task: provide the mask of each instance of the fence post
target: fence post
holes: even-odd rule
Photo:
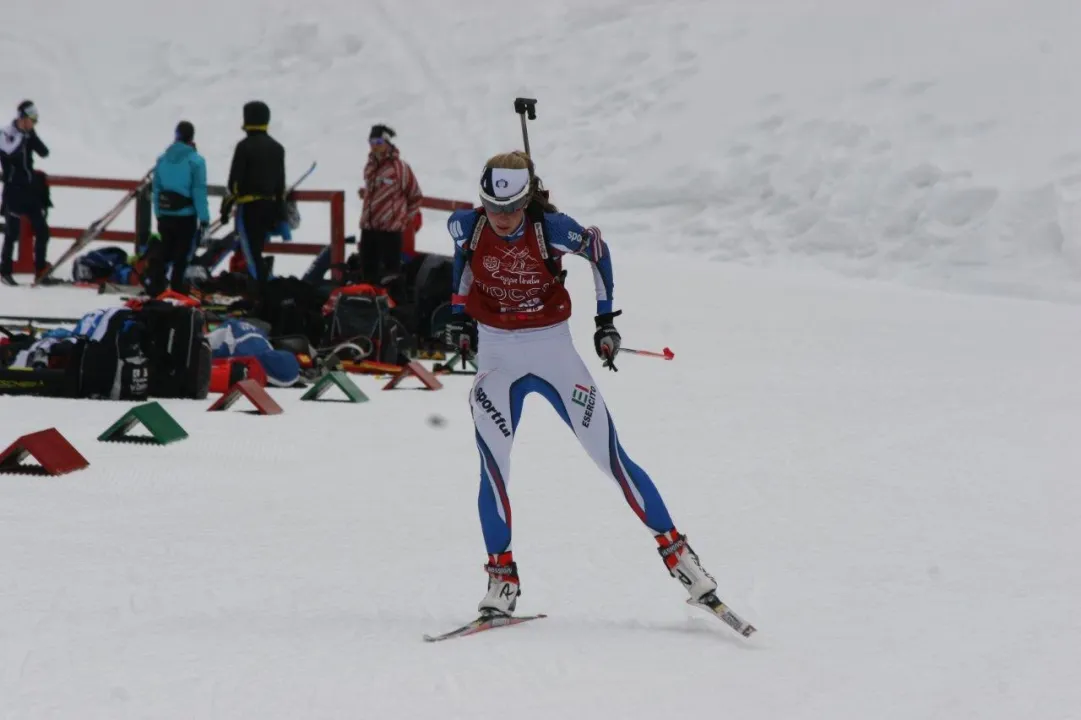
[[[331,200],[331,258],[332,278],[339,283],[343,278],[343,273],[339,268],[345,261],[345,191],[336,191]]]
[[[147,185],[136,197],[135,212],[135,223],[136,249],[148,247],[152,226],[152,216],[153,216],[151,187]]]
[[[17,252],[16,257],[13,263],[13,273],[23,273],[32,274],[36,272],[34,261],[34,252],[33,247],[34,243],[32,226],[28,218],[24,216],[20,216],[20,233],[17,239]]]

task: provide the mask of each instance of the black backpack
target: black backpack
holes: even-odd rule
[[[327,330],[323,345],[330,348],[346,345],[356,346],[361,352],[351,354],[350,359],[396,364],[401,364],[409,348],[409,336],[401,322],[391,314],[391,297],[374,289],[370,292],[358,289],[364,286],[350,286],[334,298],[332,310],[328,319]]]
[[[451,303],[453,290],[453,258],[449,256],[430,255],[425,260],[418,272],[416,279],[416,293],[418,312],[416,332],[419,336],[428,340],[442,342],[443,328],[446,321],[440,322],[441,311],[448,310]]]
[[[325,333],[325,328],[322,307],[329,294],[312,284],[294,277],[272,278],[267,284],[259,318],[270,324],[268,334],[272,337],[295,335],[305,335],[313,344],[320,342]]]
[[[127,309],[118,309],[102,314],[97,323],[90,327],[81,335],[72,353],[78,364],[72,368],[77,374],[78,394],[83,397],[118,400],[142,401],[148,397],[152,371],[143,349],[145,328],[133,312]]]
[[[8,342],[0,345],[0,368],[5,368],[11,366],[19,353],[25,350],[31,350],[35,343],[38,342],[38,338],[32,333],[7,333]]]
[[[205,317],[202,311],[196,308],[178,306],[164,301],[149,301],[142,306],[138,314],[146,329],[144,345],[151,369],[150,396],[167,398],[205,399],[209,391],[212,360],[211,348],[205,333]]]

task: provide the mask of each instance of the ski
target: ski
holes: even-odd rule
[[[98,294],[125,295],[142,291],[141,287],[137,285],[115,283],[111,282],[102,282],[97,285]]]
[[[317,166],[317,161],[313,161],[307,170],[290,186],[286,189],[286,196],[296,190],[300,184],[310,176],[315,170]],[[219,217],[212,222],[208,228],[204,236],[210,238],[226,224]],[[230,219],[235,216],[236,206],[232,208]]]
[[[135,188],[127,192],[121,200],[108,212],[89,226],[61,256],[53,263],[47,265],[34,279],[31,284],[32,287],[54,283],[50,283],[50,277],[55,269],[69,260],[101,234],[152,181],[153,169],[150,169],[139,182]]]
[[[313,161],[309,167],[287,190],[286,195],[297,189],[297,187],[313,173],[317,166],[317,161]]]
[[[700,600],[686,599],[687,604],[702,609],[716,617],[744,637],[749,637],[758,630],[755,627],[741,618],[725,604],[717,598],[715,594],[711,593]]]
[[[545,613],[536,615],[512,616],[495,615],[491,616],[482,616],[467,624],[439,635],[424,635],[424,641],[429,642],[436,642],[473,635],[484,631],[503,627],[507,627],[546,617]]]
[[[206,277],[212,277],[219,269],[228,255],[236,250],[239,234],[234,230],[221,237],[211,239],[208,234],[200,253],[195,256],[189,265],[189,269],[194,268],[200,268],[205,271]],[[188,277],[189,281],[194,281],[195,277]]]

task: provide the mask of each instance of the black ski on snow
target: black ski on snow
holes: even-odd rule
[[[309,167],[292,185],[287,188],[286,192],[286,196],[297,189],[299,185],[313,173],[317,166],[317,161],[313,161]],[[224,225],[220,217],[212,222],[205,233],[205,237],[209,239]],[[232,216],[235,216],[236,206],[231,209]]]
[[[127,192],[117,205],[100,218],[91,224],[55,262],[46,266],[44,270],[36,276],[31,285],[35,287],[46,284],[55,269],[72,258],[77,253],[99,236],[152,181],[153,169],[150,169],[135,188]]]
[[[479,617],[475,620],[458,628],[438,635],[424,635],[424,641],[429,642],[436,642],[473,635],[484,631],[511,626],[538,619],[546,618],[545,613],[535,615],[513,616],[496,615]]]

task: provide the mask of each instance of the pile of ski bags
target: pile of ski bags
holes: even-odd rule
[[[402,287],[381,288],[356,282],[336,287],[329,283],[314,284],[295,278],[273,278],[268,284],[267,297],[259,316],[225,321],[211,334],[206,327],[206,317],[195,301],[179,294],[169,300],[129,302],[129,307],[98,310],[85,315],[73,330],[54,329],[37,336],[13,334],[0,338],[0,394],[23,394],[78,398],[103,398],[138,401],[150,397],[203,399],[210,392],[222,392],[240,379],[251,379],[262,385],[292,387],[311,375],[329,356],[341,361],[371,361],[387,365],[403,365],[417,349],[442,346],[442,327],[448,314],[452,266],[450,257],[419,254],[405,268]],[[104,252],[99,256],[88,256],[83,278],[118,279],[117,271],[124,268],[122,252]],[[243,301],[228,312],[244,311]],[[227,275],[214,279],[220,283],[235,277]],[[213,291],[231,294],[216,286]]]
[[[203,399],[209,392],[212,357],[203,313],[198,308],[180,307],[167,302],[150,301],[137,308],[113,308],[91,312],[81,318],[74,330],[52,330],[37,338],[12,338],[2,355],[9,364],[0,373],[6,391],[66,397],[141,401],[149,397]]]

